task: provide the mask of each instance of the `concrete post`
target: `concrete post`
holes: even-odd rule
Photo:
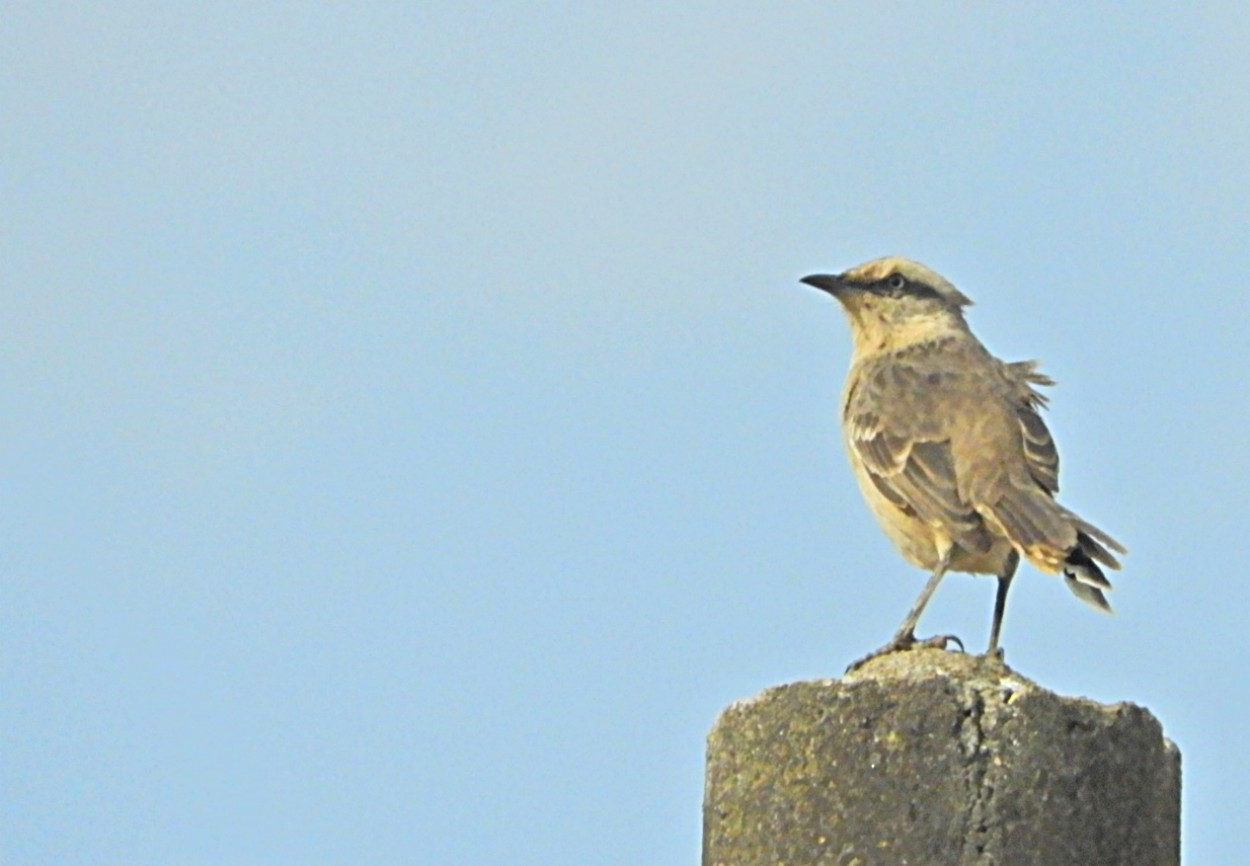
[[[703,866],[922,866],[1179,866],[1180,755],[1149,711],[1128,703],[1107,706],[1051,693],[994,660],[938,650],[916,650],[877,658],[844,679],[796,683],[769,689],[724,710],[709,736],[704,811]]]

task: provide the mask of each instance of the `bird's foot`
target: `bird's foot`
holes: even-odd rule
[[[847,667],[845,673],[851,673],[870,661],[881,656],[901,651],[917,649],[930,648],[946,650],[951,643],[956,644],[961,652],[966,651],[961,639],[954,635],[938,635],[923,639],[919,639],[911,632],[905,632],[896,635],[889,643],[859,659]]]

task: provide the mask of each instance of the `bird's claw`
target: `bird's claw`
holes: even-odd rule
[[[961,652],[967,652],[961,639],[954,635],[937,635],[923,639],[917,639],[913,633],[904,633],[895,636],[889,643],[859,659],[847,667],[846,673],[850,673],[858,669],[868,662],[881,656],[901,651],[929,648],[946,650],[951,643],[956,644]]]
[[[917,648],[933,648],[947,650],[948,644],[955,643],[961,653],[966,653],[966,649],[962,641],[958,636],[951,634],[945,635],[937,635],[922,640],[918,640],[913,637],[910,645],[904,648],[912,649]]]

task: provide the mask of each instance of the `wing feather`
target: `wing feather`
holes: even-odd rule
[[[945,430],[935,427],[932,420],[940,415],[924,404],[942,393],[943,371],[925,371],[923,384],[920,370],[898,359],[889,366],[870,371],[860,379],[859,387],[849,395],[846,407],[848,442],[877,489],[896,506],[926,522],[941,527],[949,536],[970,547],[985,550],[991,541],[978,514],[961,491],[951,450],[951,441]]]
[[[1053,495],[1059,493],[1059,458],[1056,446],[1039,410],[1045,407],[1047,398],[1033,386],[1053,386],[1055,381],[1037,371],[1037,361],[1023,361],[1003,365],[1004,371],[1014,387],[1017,417],[1019,421],[1025,457],[1030,474],[1041,487]]]

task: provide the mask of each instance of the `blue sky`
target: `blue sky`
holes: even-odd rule
[[[589,864],[698,862],[704,737],[722,706],[774,684],[830,675],[890,635],[925,578],[896,555],[863,508],[841,451],[836,406],[850,346],[841,312],[797,278],[897,252],[929,263],[976,300],[970,320],[990,349],[1010,359],[1039,357],[1058,382],[1049,419],[1062,451],[1062,500],[1130,546],[1108,619],[1077,603],[1057,579],[1024,568],[1013,589],[1003,644],[1018,671],[1061,693],[1146,704],[1184,751],[1185,860],[1234,863],[1250,843],[1243,722],[1250,710],[1245,669],[1249,368],[1250,19],[1239,5],[966,3],[254,4],[29,3],[7,9],[0,31],[0,365],[4,514],[0,553],[0,859],[7,864]],[[920,631],[955,631],[978,649],[986,640],[994,582],[955,574],[942,586]]]

